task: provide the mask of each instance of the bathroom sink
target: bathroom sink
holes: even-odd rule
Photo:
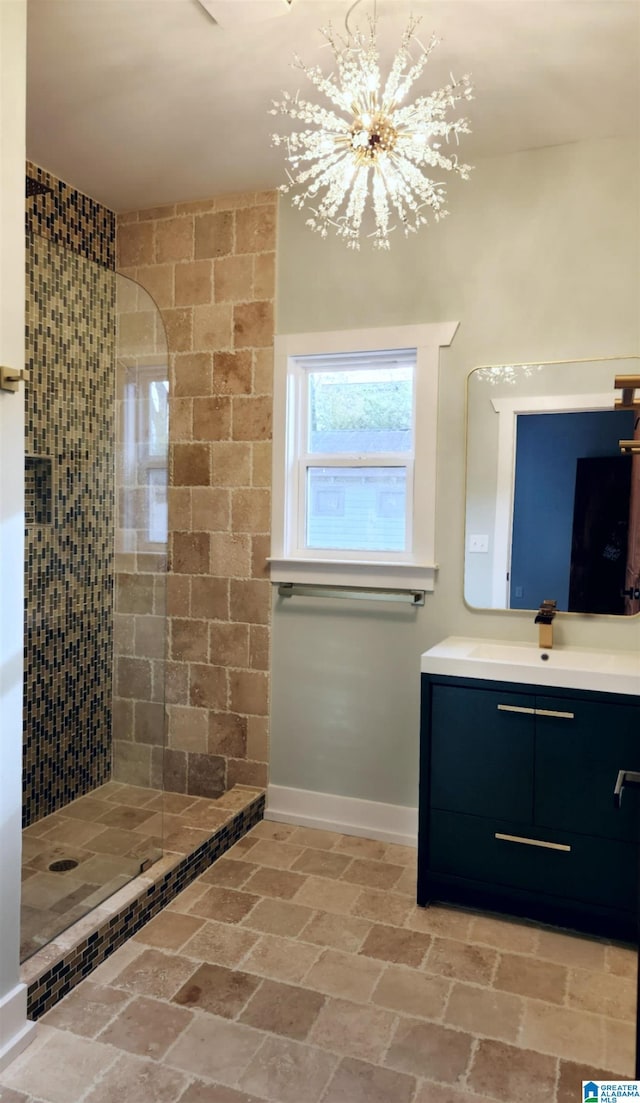
[[[636,652],[614,652],[583,648],[559,646],[550,650],[540,649],[536,643],[483,640],[460,637],[449,637],[423,654],[421,660],[421,672],[435,674],[607,692],[640,695],[640,654]]]

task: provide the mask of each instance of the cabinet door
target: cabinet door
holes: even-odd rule
[[[638,790],[625,789],[620,809],[614,806],[613,791],[619,769],[640,771],[640,710],[633,706],[567,699],[537,697],[536,702],[536,757],[534,819],[536,824],[583,834],[635,841],[639,837],[640,807]]]
[[[497,817],[523,823],[531,823],[533,795],[534,727],[534,697],[529,695],[435,685],[432,694],[431,729],[430,796],[432,807],[476,815]]]

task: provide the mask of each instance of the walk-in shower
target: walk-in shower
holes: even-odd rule
[[[39,203],[37,231],[27,234],[27,362],[25,468],[26,504],[23,862],[22,959],[32,954],[129,880],[150,866],[162,853],[162,769],[164,742],[164,672],[167,527],[168,365],[166,340],[161,316],[145,290],[73,248],[73,232],[65,244],[46,235],[50,188],[38,188],[32,183],[27,202]]]

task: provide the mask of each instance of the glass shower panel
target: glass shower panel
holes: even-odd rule
[[[166,544],[167,352],[162,321],[154,303],[137,285],[37,234],[27,238],[26,357],[31,381],[26,389],[25,492],[26,551],[25,584],[23,871],[21,959],[32,955],[161,856]]]
[[[116,499],[113,746],[113,779],[129,787],[132,802],[139,803],[139,816],[152,810],[153,814],[134,828],[148,839],[149,862],[161,855],[163,758],[165,735],[165,682],[168,460],[169,430],[168,390],[169,386],[167,342],[162,317],[148,293],[130,279],[116,275]]]

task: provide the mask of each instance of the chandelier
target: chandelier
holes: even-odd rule
[[[385,83],[381,75],[376,36],[376,15],[369,18],[369,32],[357,30],[343,38],[335,34],[330,25],[320,29],[332,50],[338,72],[325,77],[318,66],[309,67],[296,57],[294,63],[337,110],[283,93],[283,100],[273,102],[272,115],[280,114],[307,124],[307,128],[287,135],[272,135],[274,146],[285,146],[289,180],[279,190],[292,194],[292,205],[311,211],[306,224],[324,238],[332,230],[353,249],[359,249],[362,234],[372,238],[376,249],[390,249],[390,233],[399,227],[407,236],[427,223],[428,212],[437,222],[447,214],[445,183],[431,177],[440,170],[449,170],[467,180],[471,166],[459,162],[455,153],[443,153],[442,142],[469,132],[468,119],[446,120],[446,113],[460,100],[473,99],[473,88],[467,75],[406,105],[407,94],[421,74],[438,40],[434,35],[426,48],[415,37],[420,18],[410,18]]]

